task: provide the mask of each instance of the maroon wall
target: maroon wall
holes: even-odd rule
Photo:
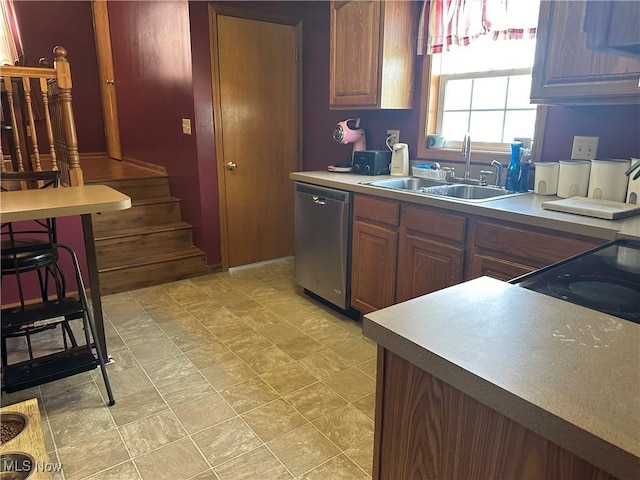
[[[127,2],[109,2],[109,12],[115,75],[117,84],[119,118],[123,156],[163,166],[169,174],[172,195],[180,199],[183,219],[193,225],[194,242],[206,251],[208,263],[214,263],[220,244],[203,239],[197,148],[196,134],[183,135],[181,125],[181,118],[194,119],[194,99],[192,79],[191,45],[189,19],[189,7],[187,1],[167,2]]]
[[[58,45],[65,47],[68,52],[73,84],[73,106],[80,153],[105,152],[106,148],[98,75],[98,69],[92,18],[91,3],[87,1],[19,1],[14,3],[24,49],[28,65],[36,67],[41,56],[53,60],[53,48]]]
[[[571,153],[574,136],[599,136],[597,158],[640,158],[640,105],[624,106],[550,107],[548,117],[541,161],[554,161],[571,158]]]

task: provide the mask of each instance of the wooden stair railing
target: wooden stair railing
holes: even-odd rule
[[[47,153],[43,153],[50,163],[50,170],[59,170],[61,174],[61,185],[78,186],[84,183],[77,143],[77,138],[72,105],[72,83],[69,63],[67,59],[67,50],[57,45],[54,49],[54,68],[49,68],[46,59],[40,59],[40,67],[0,66],[0,78],[2,94],[2,134],[7,134],[6,143],[9,147],[11,159],[12,169],[19,172],[43,170],[38,136],[40,132],[36,120],[44,120],[44,132],[47,142]],[[0,142],[1,171],[6,171],[3,150]],[[35,105],[37,100],[41,99],[43,112],[39,112]]]

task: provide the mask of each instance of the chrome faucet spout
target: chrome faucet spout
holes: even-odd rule
[[[470,179],[470,172],[471,150],[471,141],[470,134],[467,133],[464,138],[462,145],[462,156],[465,160],[465,169],[463,178],[466,180]]]

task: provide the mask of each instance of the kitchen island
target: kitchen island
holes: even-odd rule
[[[489,278],[483,277],[368,314],[363,320],[363,334],[378,343],[374,478],[611,478],[639,478],[640,469],[640,325]]]

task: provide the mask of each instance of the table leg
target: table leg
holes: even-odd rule
[[[96,325],[96,340],[100,345],[106,362],[108,358],[108,353],[105,336],[100,287],[94,235],[93,231],[91,213],[81,215],[86,256],[91,294],[91,300],[93,311],[94,320]]]

